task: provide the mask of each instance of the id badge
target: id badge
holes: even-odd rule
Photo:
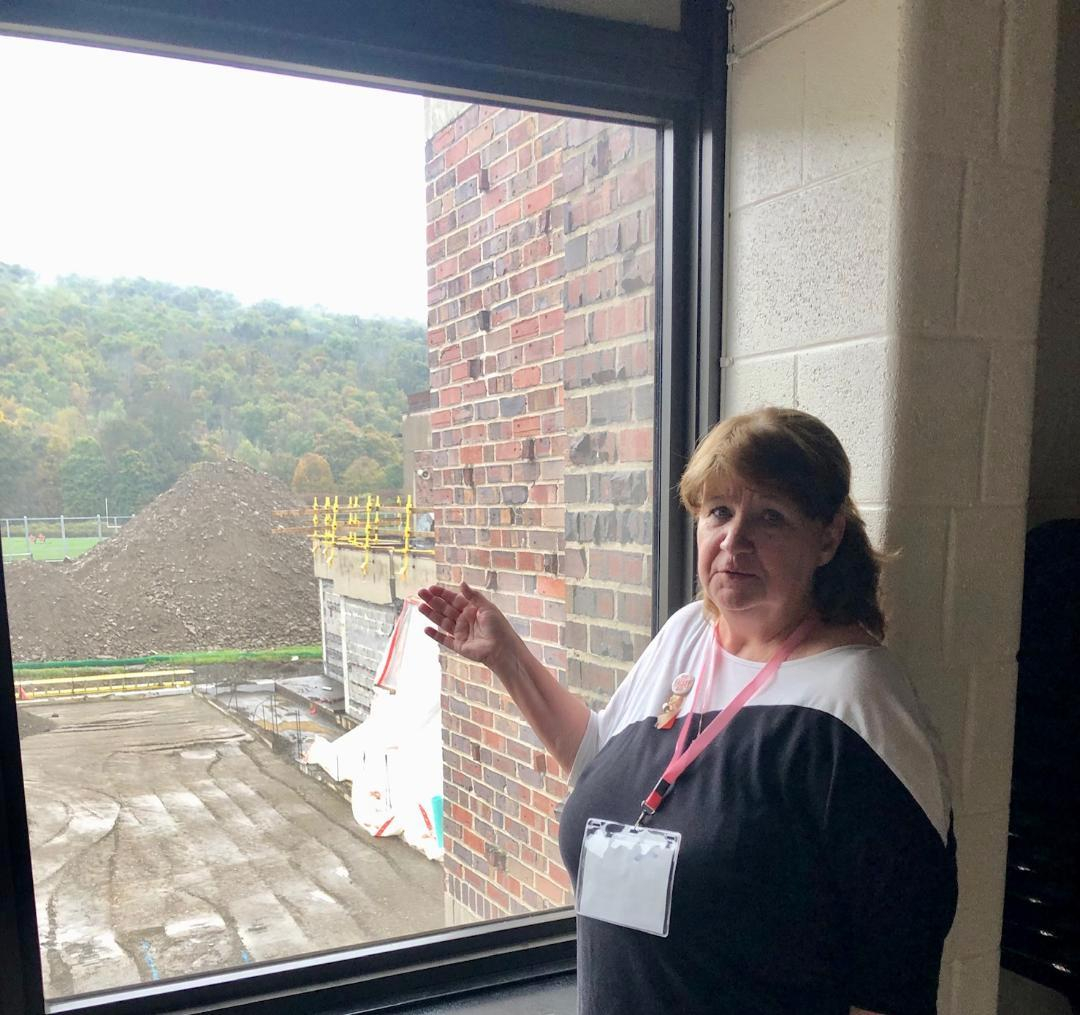
[[[578,914],[663,937],[668,936],[673,881],[682,833],[624,824],[593,818],[586,823],[575,895]]]

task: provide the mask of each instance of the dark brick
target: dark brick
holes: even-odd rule
[[[634,658],[634,641],[631,633],[613,628],[607,625],[592,625],[590,629],[590,650],[592,654],[625,662],[632,662]]]
[[[588,256],[587,235],[582,235],[566,241],[564,249],[564,270],[568,272],[583,269],[588,262]]]
[[[586,466],[609,463],[614,460],[615,443],[611,435],[606,432],[588,432],[571,439],[569,450],[570,461],[575,465]]]
[[[631,393],[626,390],[616,390],[596,394],[591,397],[590,402],[591,418],[593,423],[601,425],[612,423],[628,422],[631,418]]]
[[[566,476],[564,486],[565,500],[567,504],[576,503],[587,503],[589,499],[589,476],[584,474],[572,474]]]
[[[633,394],[634,412],[634,418],[639,421],[651,420],[654,414],[655,400],[655,392],[652,385],[644,385],[635,389]]]

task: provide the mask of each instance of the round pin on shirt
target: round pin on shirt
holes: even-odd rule
[[[694,678],[692,674],[684,672],[678,675],[673,681],[671,689],[673,695],[687,696],[694,685]]]

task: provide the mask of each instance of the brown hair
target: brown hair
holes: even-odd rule
[[[794,409],[770,407],[722,420],[700,441],[682,475],[678,489],[683,506],[696,518],[709,488],[722,478],[737,478],[750,485],[786,496],[809,518],[828,523],[841,511],[846,521],[843,537],[833,559],[815,571],[812,587],[813,601],[824,622],[832,624],[858,623],[880,640],[885,634],[885,620],[879,601],[879,576],[884,555],[872,549],[864,523],[850,496],[850,462],[837,437],[824,423],[812,415]],[[706,608],[713,613],[716,608],[705,595]]]

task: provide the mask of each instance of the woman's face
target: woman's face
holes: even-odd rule
[[[805,611],[810,605],[814,570],[832,559],[843,533],[843,516],[840,512],[832,522],[824,523],[807,518],[793,501],[782,495],[750,487],[736,480],[725,480],[706,491],[697,522],[698,576],[707,597],[731,620],[760,620],[763,624],[782,623]]]

